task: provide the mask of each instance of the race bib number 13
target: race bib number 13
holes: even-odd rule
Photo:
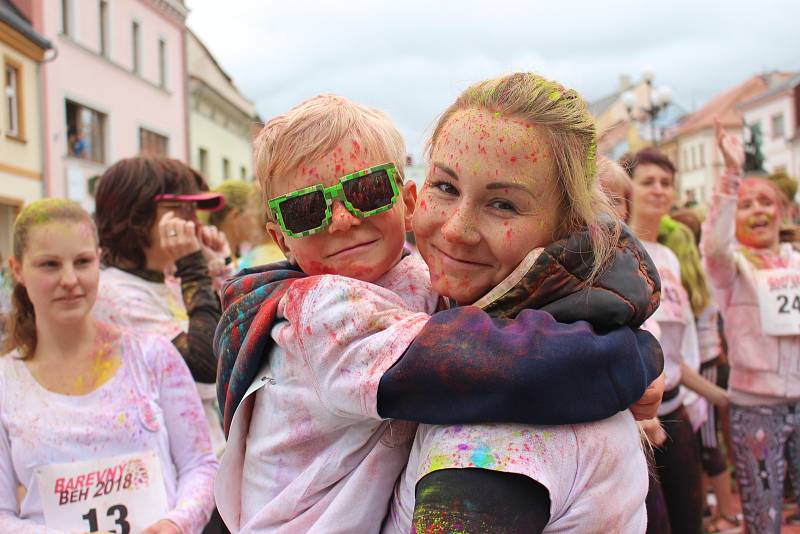
[[[756,284],[762,328],[765,334],[779,336],[800,335],[800,271],[791,269],[770,269],[756,271]]]
[[[85,532],[107,531],[119,534],[136,534],[164,517],[169,509],[159,459],[155,452],[149,451],[115,457],[41,467],[36,470],[46,525],[52,528]]]

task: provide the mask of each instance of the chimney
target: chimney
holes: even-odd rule
[[[619,77],[619,86],[618,91],[623,92],[632,88],[632,83],[631,76],[627,74],[620,74]]]

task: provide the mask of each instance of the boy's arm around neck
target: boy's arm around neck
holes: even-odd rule
[[[658,306],[660,283],[655,266],[640,243],[625,226],[610,264],[589,284],[585,283],[592,268],[588,232],[579,232],[544,249],[530,269],[525,268],[504,292],[485,305],[485,310],[467,306],[436,314],[401,358],[382,378],[378,391],[378,412],[383,416],[430,423],[513,422],[536,424],[566,424],[600,420],[625,409],[641,398],[648,385],[663,371],[663,355],[657,341],[649,333],[636,329]],[[617,328],[601,336],[586,322],[570,323],[583,318],[602,329]],[[538,306],[551,313],[527,308]]]

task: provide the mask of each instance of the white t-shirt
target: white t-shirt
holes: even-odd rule
[[[397,478],[406,463],[416,424],[382,420],[377,411],[377,391],[380,378],[402,355],[435,310],[437,296],[431,292],[428,269],[419,257],[411,254],[373,284],[334,275],[313,276],[295,281],[279,304],[279,316],[286,319],[274,325],[271,334],[277,345],[234,414],[215,489],[219,512],[230,529],[239,532],[378,532],[387,512]]]
[[[170,511],[166,517],[180,526],[185,534],[200,533],[214,508],[212,485],[217,466],[204,425],[204,414],[189,371],[177,350],[165,339],[152,335],[122,333],[122,364],[113,377],[96,390],[86,395],[72,396],[51,392],[39,385],[15,352],[0,358],[0,533],[44,533],[43,506],[35,473],[36,467],[112,457],[136,452],[155,451],[159,459]],[[17,489],[20,484],[26,489],[25,497],[17,504]]]
[[[432,471],[450,468],[480,468],[525,475],[537,481],[547,488],[551,502],[550,519],[544,533],[616,533],[629,534],[645,532],[647,521],[645,501],[648,490],[648,469],[642,449],[639,429],[630,412],[626,410],[608,419],[588,424],[540,427],[505,424],[459,425],[420,425],[406,469],[398,482],[391,512],[383,529],[384,534],[410,532],[415,499],[415,488],[418,481]]]
[[[658,338],[664,354],[665,391],[680,387],[681,373],[681,363],[685,362],[689,366],[699,370],[700,360],[697,333],[693,315],[687,294],[681,283],[679,261],[673,252],[667,247],[659,243],[643,241],[648,253],[656,266],[661,279],[662,291],[662,302],[652,317],[659,323],[661,334]],[[684,400],[685,393],[682,389],[678,396],[662,403],[658,410],[658,415],[666,415],[680,407]]]
[[[136,331],[159,335],[171,340],[179,335],[188,331],[188,317],[177,280],[173,278],[167,278],[165,283],[153,282],[114,267],[108,267],[101,271],[97,298],[92,315],[98,320]],[[217,400],[215,384],[196,383],[196,387],[203,403],[210,438],[216,455],[220,458],[225,446],[225,440],[221,425]]]

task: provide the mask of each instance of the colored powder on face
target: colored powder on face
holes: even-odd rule
[[[494,466],[496,462],[495,458],[488,446],[482,445],[474,450],[470,458],[470,460],[476,467],[488,469]]]

